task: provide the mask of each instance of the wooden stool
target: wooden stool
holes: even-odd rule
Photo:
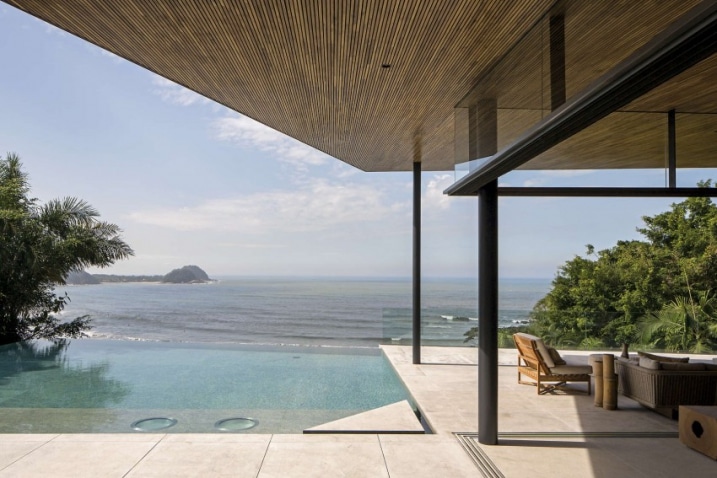
[[[614,360],[615,358],[613,354],[603,354],[603,408],[607,410],[613,410],[617,409],[617,393],[618,389],[617,384],[617,376],[615,373]]]
[[[594,401],[594,406],[599,407],[603,407],[603,354],[591,354],[589,357],[589,362],[593,370],[592,376],[594,381],[594,388],[595,392]]]

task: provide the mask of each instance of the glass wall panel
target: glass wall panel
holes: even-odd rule
[[[475,86],[455,107],[456,144],[455,159],[457,179],[480,166],[494,154],[508,146],[566,102],[590,88],[591,84],[616,66],[698,4],[699,0],[592,1],[567,0],[559,2],[500,60],[478,80]],[[650,142],[650,151],[635,150],[630,144],[639,142],[628,137],[630,131],[645,135],[645,139],[654,134],[653,127],[665,118],[651,117],[655,109],[631,109],[629,114],[614,116],[603,126],[603,132],[613,137],[612,147],[616,148],[619,141],[627,140],[629,155],[646,154],[652,167],[662,167],[663,149],[658,164],[652,164],[656,157],[653,150],[664,145],[664,139]],[[609,162],[608,152],[583,151],[579,159],[586,164],[593,162]],[[621,167],[644,167],[642,161],[636,160]],[[496,126],[493,131],[485,117],[495,117]],[[604,139],[592,145],[604,146],[609,142]],[[552,156],[546,155],[542,160],[550,164]],[[553,163],[550,168],[565,167]],[[664,106],[658,112],[667,112]]]

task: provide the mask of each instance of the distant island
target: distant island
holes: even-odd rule
[[[181,268],[173,270],[164,276],[161,282],[168,283],[204,283],[212,281],[202,269],[194,265],[189,265]]]
[[[123,275],[101,274],[90,274],[84,273],[96,279],[100,283],[139,282],[161,282],[164,276],[160,275]],[[70,283],[70,277],[68,277],[67,282]]]
[[[90,274],[85,271],[73,272],[69,274],[66,279],[66,283],[70,285],[89,285],[105,283],[153,282],[180,284],[179,283],[193,284],[212,282],[215,280],[209,278],[206,272],[196,265],[188,265],[178,269],[175,269],[164,275],[124,275],[102,274]]]

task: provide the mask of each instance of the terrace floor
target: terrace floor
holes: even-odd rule
[[[592,397],[579,392],[580,384],[571,392],[537,396],[533,387],[516,384],[515,351],[501,351],[499,359],[499,446],[478,445],[475,435],[477,428],[477,350],[467,348],[423,347],[423,365],[411,365],[411,347],[385,346],[384,351],[408,388],[426,421],[435,433],[430,435],[369,433],[363,434],[265,435],[257,434],[0,434],[0,476],[107,477],[197,476],[272,477],[314,477],[321,476],[415,478],[443,476],[460,477],[490,476],[603,477],[632,477],[717,476],[717,462],[681,444],[677,437],[677,423],[645,409],[626,397],[618,397],[618,410],[609,411],[594,407]]]

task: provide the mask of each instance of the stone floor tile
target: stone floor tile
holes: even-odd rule
[[[143,477],[171,477],[175,478],[212,477],[223,477],[252,478],[256,477],[265,455],[268,443],[254,442],[210,442],[203,440],[197,441],[162,441],[125,476],[134,478]]]
[[[237,443],[241,444],[246,443],[256,443],[268,445],[272,438],[272,435],[268,434],[234,433],[225,433],[223,434],[215,433],[209,434],[168,434],[161,442],[166,443]]]
[[[0,471],[0,477],[36,477],[71,478],[122,477],[145,455],[156,445],[151,442],[91,442],[83,441],[73,442],[69,441],[61,442],[52,441],[43,445]]]
[[[389,478],[381,449],[377,437],[372,435],[373,442],[348,441],[344,440],[334,441],[317,441],[309,440],[293,442],[276,442],[272,441],[259,474],[257,478],[304,478],[327,477],[362,478]],[[313,435],[312,437],[320,437],[324,435]]]
[[[272,437],[271,444],[286,443],[297,443],[301,444],[306,443],[365,443],[374,444],[378,443],[377,435],[373,434],[360,434],[356,435],[350,434],[304,434],[300,435],[296,434],[277,434]]]
[[[95,434],[91,433],[73,434],[62,434],[53,439],[53,442],[61,443],[63,442],[82,443],[86,442],[99,443],[157,443],[163,439],[166,435],[162,434],[140,433],[107,433]]]
[[[0,470],[10,465],[46,443],[43,441],[19,441],[17,442],[3,442],[0,446]]]
[[[454,437],[449,440],[400,440],[392,439],[385,435],[380,436],[382,449],[384,454],[388,471],[391,478],[426,478],[445,477],[458,478],[467,477],[474,478],[478,476],[476,466]]]

